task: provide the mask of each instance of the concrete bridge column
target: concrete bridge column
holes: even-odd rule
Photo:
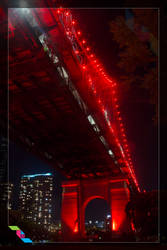
[[[126,205],[129,200],[129,189],[127,188],[127,184],[126,180],[122,180],[117,179],[119,180],[110,180],[110,192],[111,206],[110,204],[111,210],[111,228],[113,239],[115,236],[119,236],[121,233],[126,232],[129,228],[129,224],[127,220],[125,209]]]
[[[64,181],[62,185],[63,190],[62,199],[61,219],[62,227],[62,232],[63,238],[65,241],[69,241],[77,239],[79,236],[79,183],[80,185],[79,181]]]
[[[130,227],[127,220],[125,210],[126,205],[129,200],[129,190],[127,186],[128,180],[119,178],[115,179],[109,178],[108,179],[92,180],[87,180],[65,181],[62,185],[63,189],[62,206],[61,216],[62,222],[62,232],[64,241],[76,241],[80,239],[85,237],[85,209],[88,203],[92,200],[96,198],[100,198],[106,200],[110,206],[111,212],[111,221],[110,225],[113,238],[127,231]]]

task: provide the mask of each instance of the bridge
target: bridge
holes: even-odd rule
[[[120,111],[118,96],[119,87],[116,81],[106,73],[104,67],[96,57],[74,19],[71,10],[62,8],[56,9],[42,9],[14,8],[9,10],[9,138],[19,144],[51,165],[69,179],[63,182],[62,216],[63,234],[69,237],[74,234],[85,235],[84,215],[86,206],[91,199],[98,198],[105,199],[111,207],[111,231],[121,232],[126,230],[125,215],[124,209],[131,192],[140,192],[139,186],[136,179],[126,136],[125,130]]]

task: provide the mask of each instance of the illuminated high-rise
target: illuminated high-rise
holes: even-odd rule
[[[53,176],[50,172],[49,173],[44,174],[25,175],[21,177],[20,196],[19,195],[20,205],[20,209],[22,212],[24,219],[32,221],[36,224],[40,224],[44,226],[45,228],[49,229],[49,227],[52,222],[52,207],[53,185]]]

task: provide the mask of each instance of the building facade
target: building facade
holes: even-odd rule
[[[45,174],[24,175],[21,178],[20,193],[19,198],[20,210],[22,211],[23,217],[26,221],[27,220],[34,222],[35,224],[39,224],[43,226],[47,229],[49,230],[50,226],[52,223],[52,211],[53,207],[52,207],[53,185],[53,176],[50,172]]]

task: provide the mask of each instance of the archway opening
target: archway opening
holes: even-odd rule
[[[105,234],[110,232],[111,212],[110,213],[111,210],[109,205],[106,200],[105,200],[102,198],[92,198],[88,203],[85,208],[85,232],[88,238],[89,237],[100,239],[102,234]]]

